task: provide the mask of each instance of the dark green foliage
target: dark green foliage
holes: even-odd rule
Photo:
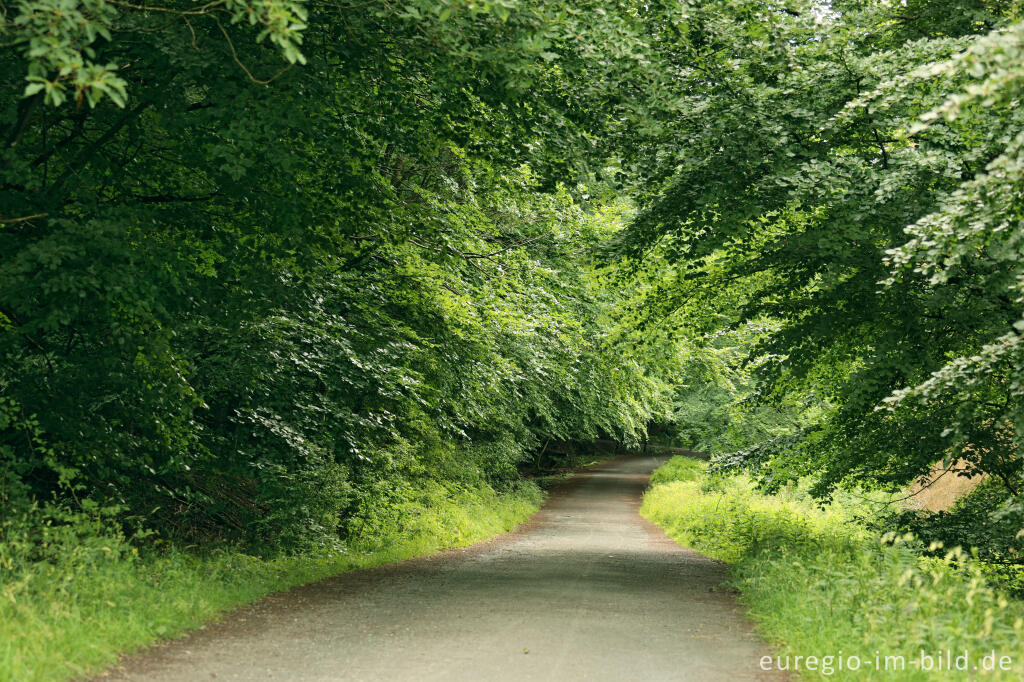
[[[621,238],[618,251],[633,260],[639,279],[654,281],[639,323],[678,327],[703,357],[720,352],[720,335],[763,325],[745,352],[751,382],[727,397],[720,389],[735,375],[734,365],[721,366],[685,393],[684,402],[699,403],[712,418],[729,406],[741,422],[763,421],[766,407],[778,409],[783,418],[743,442],[719,438],[715,449],[731,454],[719,462],[749,467],[772,485],[813,473],[823,495],[848,477],[895,487],[911,481],[939,460],[961,458],[975,471],[992,474],[1010,493],[1021,490],[1022,360],[1021,159],[1022,24],[1017,3],[986,2],[834,3],[707,2],[681,15],[665,8],[661,52],[678,70],[674,111],[660,133],[644,138],[653,180],[634,226]]]
[[[595,175],[607,158],[607,145],[589,143],[614,124],[609,74],[641,62],[636,16],[628,7],[596,3],[601,21],[556,4],[460,6],[276,2],[171,3],[153,11],[98,0],[74,5],[44,0],[16,5],[0,17],[0,35],[12,48],[0,54],[0,255],[0,504],[6,512],[36,499],[116,505],[170,539],[238,542],[267,551],[328,546],[381,509],[396,508],[429,486],[513,486],[517,464],[545,439],[638,438],[662,397],[662,387],[627,347],[609,337],[623,296],[602,289],[593,254],[617,227],[619,208],[588,202],[578,179]]]
[[[432,485],[514,484],[516,468],[552,441],[641,438],[653,419],[666,440],[723,454],[716,466],[747,466],[771,487],[813,473],[823,496],[848,478],[901,487],[940,460],[957,458],[1020,494],[1024,329],[1022,233],[1024,32],[1019,3],[986,0],[836,2],[566,3],[304,3],[293,0],[174,2],[148,9],[127,2],[35,0],[3,10],[0,121],[0,489],[6,508],[57,497],[119,506],[170,536],[293,549],[331,544],[379,500],[401,500]]]

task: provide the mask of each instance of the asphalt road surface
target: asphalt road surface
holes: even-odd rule
[[[371,570],[350,573],[276,595],[228,614],[222,622],[129,658],[101,678],[159,681],[236,680],[386,680],[391,681],[572,680],[691,680],[695,681],[779,679],[761,671],[758,661],[771,650],[755,636],[729,590],[720,586],[726,576],[721,564],[675,544],[636,512],[650,472],[661,462],[652,457],[632,456],[617,458],[579,474],[552,495],[547,505],[518,531],[488,543]]]

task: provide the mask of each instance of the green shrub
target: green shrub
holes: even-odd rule
[[[982,567],[990,581],[1019,598],[1024,595],[1024,538],[1017,536],[1022,524],[1022,516],[1008,501],[1010,494],[998,480],[990,478],[981,483],[975,490],[961,498],[948,510],[935,512],[923,510],[906,510],[886,519],[886,526],[899,533],[910,532],[924,544],[936,546],[929,554],[941,556],[947,548],[956,546],[967,547],[983,562]]]

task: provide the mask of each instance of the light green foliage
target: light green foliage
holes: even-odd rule
[[[705,463],[685,457],[675,457],[652,476],[652,489],[646,494],[642,513],[663,527],[672,537],[713,557],[732,563],[757,554],[765,547],[786,547],[795,551],[808,552],[841,529],[843,542],[856,543],[869,540],[870,533],[857,521],[869,512],[869,506],[848,494],[823,509],[815,504],[804,489],[789,487],[771,495],[762,494],[746,476],[707,475]]]
[[[676,541],[730,564],[733,583],[766,637],[782,643],[781,656],[854,655],[873,662],[875,654],[903,656],[908,665],[893,679],[934,680],[936,676],[910,664],[925,653],[970,651],[974,665],[993,650],[1012,659],[1012,671],[989,675],[987,679],[1019,680],[1024,668],[1024,603],[1009,599],[988,584],[983,567],[959,550],[924,559],[906,544],[907,538],[888,536],[885,543],[857,520],[871,509],[868,503],[847,495],[822,510],[803,490],[787,489],[771,497],[757,491],[746,477],[693,477],[693,470],[701,465],[673,461],[655,473],[659,481],[646,493],[641,513],[664,528]],[[877,679],[880,674],[865,664],[858,673],[838,670],[833,659],[835,679]],[[805,673],[808,678],[820,679],[820,671]]]
[[[672,458],[653,472],[650,479],[651,486],[675,482],[687,482],[704,478],[706,466],[703,462],[690,458],[677,456]]]
[[[767,358],[750,358],[753,348],[776,329],[777,325],[764,321],[752,321],[734,330],[725,330],[708,335],[682,352],[679,367],[675,374],[676,389],[669,423],[663,428],[673,443],[718,455],[735,452],[792,436],[808,424],[813,424],[831,408],[828,402],[811,393],[802,395],[794,393],[785,394],[778,400],[767,400],[761,389],[758,371],[768,362]]]
[[[0,681],[62,680],[100,670],[116,661],[117,655],[209,622],[224,611],[274,592],[349,570],[359,569],[482,541],[520,525],[538,508],[542,495],[535,486],[523,485],[501,495],[486,487],[446,490],[435,487],[406,502],[404,511],[409,520],[371,536],[366,533],[350,545],[319,553],[266,559],[227,550],[198,555],[173,549],[147,551],[143,556],[97,516],[69,516],[53,510],[6,520],[0,530],[0,634]]]

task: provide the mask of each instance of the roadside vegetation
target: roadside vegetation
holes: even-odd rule
[[[826,501],[849,487],[895,494],[949,466],[983,488],[954,509],[905,510],[892,529],[921,537],[924,545],[973,547],[1001,582],[1013,590],[1024,565],[1024,223],[1024,112],[1024,24],[1021,3],[986,0],[866,1],[862,2],[701,2],[675,13],[671,2],[657,17],[659,54],[673,67],[676,115],[666,115],[660,130],[643,141],[652,181],[636,194],[637,216],[613,241],[645,293],[635,324],[650,329],[671,329],[685,351],[671,420],[663,433],[680,445],[710,453],[713,470],[746,473],[771,493],[803,481],[812,496]]]
[[[996,668],[982,679],[1020,680],[1024,666],[1024,603],[1007,595],[987,580],[987,567],[962,548],[946,547],[936,556],[911,536],[882,531],[878,522],[886,495],[840,492],[824,507],[800,485],[788,486],[770,495],[758,490],[749,477],[708,474],[705,463],[676,456],[654,474],[640,512],[681,544],[728,563],[732,582],[766,639],[780,644],[771,666],[776,669],[778,656],[793,671],[797,654],[805,659],[798,667],[809,679],[823,676],[822,657],[832,656],[830,677],[841,679],[939,679],[951,676],[980,675],[985,657],[995,651]],[[935,661],[941,651],[944,666],[948,650],[955,659],[968,651],[968,671],[923,670],[922,653]],[[848,668],[851,656],[859,658],[860,671],[839,670],[840,651]],[[892,665],[889,673],[877,671],[876,652],[882,665]],[[1009,658],[1006,669],[998,669],[1001,655]],[[806,656],[819,658],[808,671]]]
[[[192,548],[169,547],[138,552],[137,544],[114,532],[101,516],[83,513],[69,518],[65,512],[34,510],[39,515],[8,520],[0,550],[0,568],[3,572],[0,605],[0,681],[61,680],[99,672],[117,661],[119,655],[213,621],[224,611],[278,591],[354,569],[361,569],[479,542],[515,528],[537,510],[544,496],[537,486],[525,482],[500,494],[487,487],[472,490],[449,489],[436,484],[423,486],[399,508],[368,510],[365,525],[345,545],[318,552],[264,558],[229,548],[199,554]]]

